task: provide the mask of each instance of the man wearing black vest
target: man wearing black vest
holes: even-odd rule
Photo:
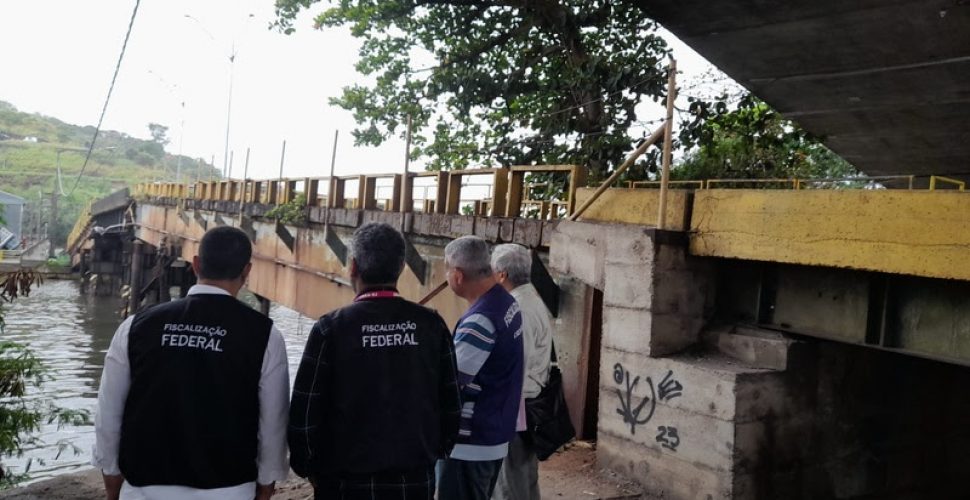
[[[313,482],[316,499],[350,500],[429,499],[435,494],[434,463],[449,454],[458,433],[460,405],[453,346],[448,326],[436,312],[400,297],[395,287],[404,265],[405,239],[396,229],[384,223],[369,223],[354,232],[350,273],[357,296],[352,304],[325,315],[312,327],[295,382],[290,417],[289,438],[292,470]]]
[[[218,227],[205,233],[192,264],[199,281],[185,298],[151,307],[125,320],[117,330],[107,353],[99,392],[93,464],[102,470],[108,499],[185,500],[238,500],[267,499],[273,494],[275,481],[284,480],[288,472],[285,437],[288,408],[289,378],[284,340],[272,321],[235,298],[251,270],[252,245],[245,233],[233,227]]]

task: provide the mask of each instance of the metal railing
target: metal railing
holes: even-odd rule
[[[384,174],[329,177],[290,178],[266,180],[241,180],[233,179],[197,182],[193,184],[159,183],[144,183],[136,186],[134,194],[157,197],[269,204],[284,204],[299,200],[312,207],[320,206],[398,212],[420,211],[442,214],[461,214],[464,207],[470,207],[474,214],[483,216],[514,217],[533,215],[537,217],[560,217],[565,206],[566,216],[575,208],[575,191],[586,182],[587,172],[585,167],[574,165],[541,165],[472,169],[402,174]],[[528,200],[525,176],[531,173],[550,173],[568,176],[568,188],[560,199],[544,200]],[[484,195],[478,198],[461,196],[463,188],[488,186]],[[472,176],[488,176],[490,183],[469,183],[462,180]]]
[[[758,187],[768,189],[788,189],[795,190],[818,189],[832,189],[854,187],[860,188],[875,187],[897,186],[910,190],[917,189],[916,182],[918,176],[914,175],[886,175],[888,176],[820,178],[805,179],[801,178],[781,178],[743,179],[731,178],[699,180],[687,180],[669,181],[670,188],[679,188],[700,190],[709,189],[722,189]],[[940,185],[950,186],[954,190],[965,191],[967,182],[943,176],[928,176],[928,190],[941,190]],[[660,187],[660,181],[627,181],[627,187],[632,188],[656,188]]]

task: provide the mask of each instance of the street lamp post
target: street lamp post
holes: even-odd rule
[[[232,104],[234,69],[235,60],[238,53],[235,40],[233,38],[230,51],[227,56],[229,63],[229,81],[227,101],[227,109],[226,128],[224,150],[223,175],[227,174],[229,155],[229,146]],[[207,30],[202,22],[189,14],[185,14],[184,17],[193,20],[217,46],[218,43],[214,36]],[[247,18],[247,22],[254,17],[251,13]]]
[[[186,104],[184,94],[179,85],[171,83],[166,80],[158,74],[151,70],[147,71],[154,75],[162,83],[167,86],[170,93],[177,94],[181,109],[179,137],[179,146],[176,165],[176,183],[180,183],[182,158],[184,139],[185,117]]]

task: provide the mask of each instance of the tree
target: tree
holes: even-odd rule
[[[855,168],[825,147],[818,138],[811,135],[750,94],[744,94],[740,99],[736,109],[730,111],[723,100],[712,103],[691,98],[689,112],[692,119],[681,127],[680,141],[688,150],[684,159],[672,173],[673,179],[706,179],[717,178],[760,179],[783,178],[840,178],[859,175]]]
[[[629,2],[608,0],[339,0],[316,17],[316,28],[347,26],[362,43],[357,70],[373,81],[348,87],[330,102],[352,112],[359,125],[353,133],[357,145],[378,145],[393,135],[402,135],[407,116],[414,118],[414,157],[427,156],[432,170],[475,166],[546,163],[588,164],[593,178],[601,178],[631,150],[630,128],[637,123],[636,105],[644,99],[661,100],[665,93],[667,44],[656,32],[657,25]],[[293,33],[295,16],[318,0],[276,0],[276,27],[285,33]],[[419,63],[422,58],[434,61],[427,67]]]
[[[164,149],[164,146],[168,145],[170,141],[167,137],[167,135],[169,128],[160,124],[154,123],[149,123],[148,126],[150,133],[152,137],[152,142],[161,145]]]

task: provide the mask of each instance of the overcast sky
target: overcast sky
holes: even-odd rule
[[[269,178],[278,175],[282,140],[287,140],[285,176],[327,176],[335,129],[340,129],[337,174],[391,172],[403,169],[404,141],[392,140],[379,148],[354,148],[350,134],[354,124],[349,112],[327,105],[328,98],[339,95],[341,88],[361,79],[354,69],[359,44],[344,29],[312,30],[312,16],[328,5],[320,2],[298,20],[296,33],[288,37],[266,28],[273,17],[273,0],[143,0],[103,127],[148,139],[147,123],[156,122],[170,127],[169,152],[177,154],[184,101],[184,155],[209,159],[214,156],[217,167],[223,164],[229,72],[228,56],[235,40],[236,50],[229,148],[235,152],[234,176],[239,176],[246,147],[252,148],[249,178]],[[0,100],[8,101],[24,111],[42,113],[73,124],[94,125],[98,120],[135,0],[0,0],[0,45],[3,49],[3,70],[0,74]],[[670,40],[685,80],[707,71],[709,64],[671,36]],[[662,115],[662,109],[643,105],[640,118],[645,121]]]

